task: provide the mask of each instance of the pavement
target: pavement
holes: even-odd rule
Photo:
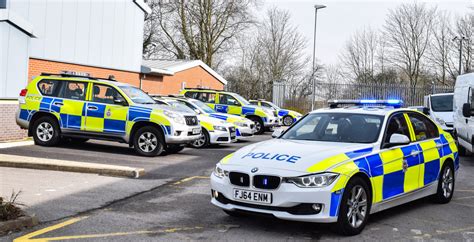
[[[20,242],[34,239],[38,241],[58,240],[105,241],[206,240],[419,240],[474,240],[474,157],[462,157],[453,200],[447,204],[441,205],[431,202],[429,198],[419,200],[372,215],[366,228],[360,235],[348,238],[342,237],[332,231],[331,225],[294,222],[265,217],[229,217],[219,209],[210,204],[209,176],[216,162],[232,151],[250,143],[271,138],[269,134],[262,136],[256,136],[249,142],[212,147],[208,149],[185,149],[182,153],[149,158],[136,156],[132,149],[114,143],[102,142],[91,142],[78,146],[47,147],[31,146],[16,147],[0,150],[0,154],[25,155],[58,159],[66,158],[83,162],[96,162],[107,164],[144,167],[148,172],[141,179],[128,179],[85,174],[5,168],[0,168],[1,194],[8,193],[11,188],[24,190],[21,200],[28,203],[30,212],[36,211],[42,223],[35,228],[1,237],[0,240]],[[21,174],[29,178],[24,181],[14,180]]]

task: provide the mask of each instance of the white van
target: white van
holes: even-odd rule
[[[454,93],[454,114],[453,112],[454,120],[454,136],[457,138],[459,154],[464,155],[466,150],[473,152],[473,146],[474,138],[473,140],[474,128],[474,94],[473,96],[474,88],[474,73],[471,73],[458,76],[456,81]]]
[[[440,93],[438,94],[434,94],[428,95],[424,97],[424,105],[427,109],[422,112],[428,115],[436,122],[441,126],[443,130],[452,133],[453,129],[453,93]]]

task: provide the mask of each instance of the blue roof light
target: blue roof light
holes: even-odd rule
[[[402,107],[403,103],[403,101],[399,99],[389,99],[385,100],[369,99],[364,99],[360,100],[332,100],[328,102],[330,107],[334,108],[340,105],[344,105],[369,106],[388,106],[396,108],[398,108]]]

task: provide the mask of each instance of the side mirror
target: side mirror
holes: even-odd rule
[[[275,129],[272,134],[272,138],[277,138],[281,136],[281,134],[285,131],[281,128],[277,128],[279,129]]]
[[[241,106],[241,105],[237,100],[235,101],[234,101],[233,105],[236,106]]]
[[[430,113],[430,109],[426,107],[423,107],[422,111],[425,115],[429,115]]]
[[[194,109],[194,111],[198,114],[202,114],[202,112],[198,109]]]
[[[469,103],[464,103],[462,107],[462,113],[464,117],[468,118],[472,116],[471,111],[471,107]]]
[[[114,104],[125,106],[127,106],[127,102],[122,98],[114,98]]]
[[[389,142],[388,147],[391,147],[401,145],[406,145],[410,143],[410,139],[406,135],[394,133],[394,134],[391,135]]]

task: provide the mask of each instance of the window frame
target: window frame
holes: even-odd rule
[[[90,100],[87,101],[95,103],[110,105],[123,106],[129,106],[129,103],[125,97],[125,95],[121,93],[119,89],[111,85],[102,83],[91,82],[91,93]],[[122,105],[114,103],[106,103],[102,102],[94,101],[94,92],[93,94],[94,85],[108,86],[106,87],[112,88],[120,95],[121,95],[125,103]]]
[[[406,112],[408,117],[408,119],[413,130],[414,138],[416,139],[412,142],[423,142],[428,141],[434,139],[436,139],[440,137],[440,134],[438,126],[429,118],[422,114],[415,112]],[[415,115],[417,115],[423,119],[427,120],[430,123],[435,127],[436,134],[434,137],[425,139],[423,140],[417,140],[416,138],[415,129],[413,124],[410,118],[410,114],[417,116]],[[422,119],[421,121],[423,121]],[[428,127],[427,128],[428,130]]]
[[[90,82],[78,80],[61,80],[62,84],[59,98],[76,101],[80,101],[84,102],[88,101],[88,97],[89,87]],[[85,86],[84,99],[80,100],[81,99],[75,99],[64,97],[66,85],[69,84],[70,83],[81,83],[85,84]],[[63,84],[66,83],[68,83],[67,84]]]
[[[394,147],[398,147],[400,146],[395,146],[388,148],[385,147],[386,144],[385,140],[387,136],[389,125],[390,122],[395,115],[401,114],[405,120],[409,134],[408,135],[410,142],[408,145],[417,141],[413,141],[411,136],[410,131],[411,121],[405,117],[405,113],[406,114],[409,112],[402,111],[398,111],[393,113],[387,118],[381,142],[380,149],[389,149]]]

